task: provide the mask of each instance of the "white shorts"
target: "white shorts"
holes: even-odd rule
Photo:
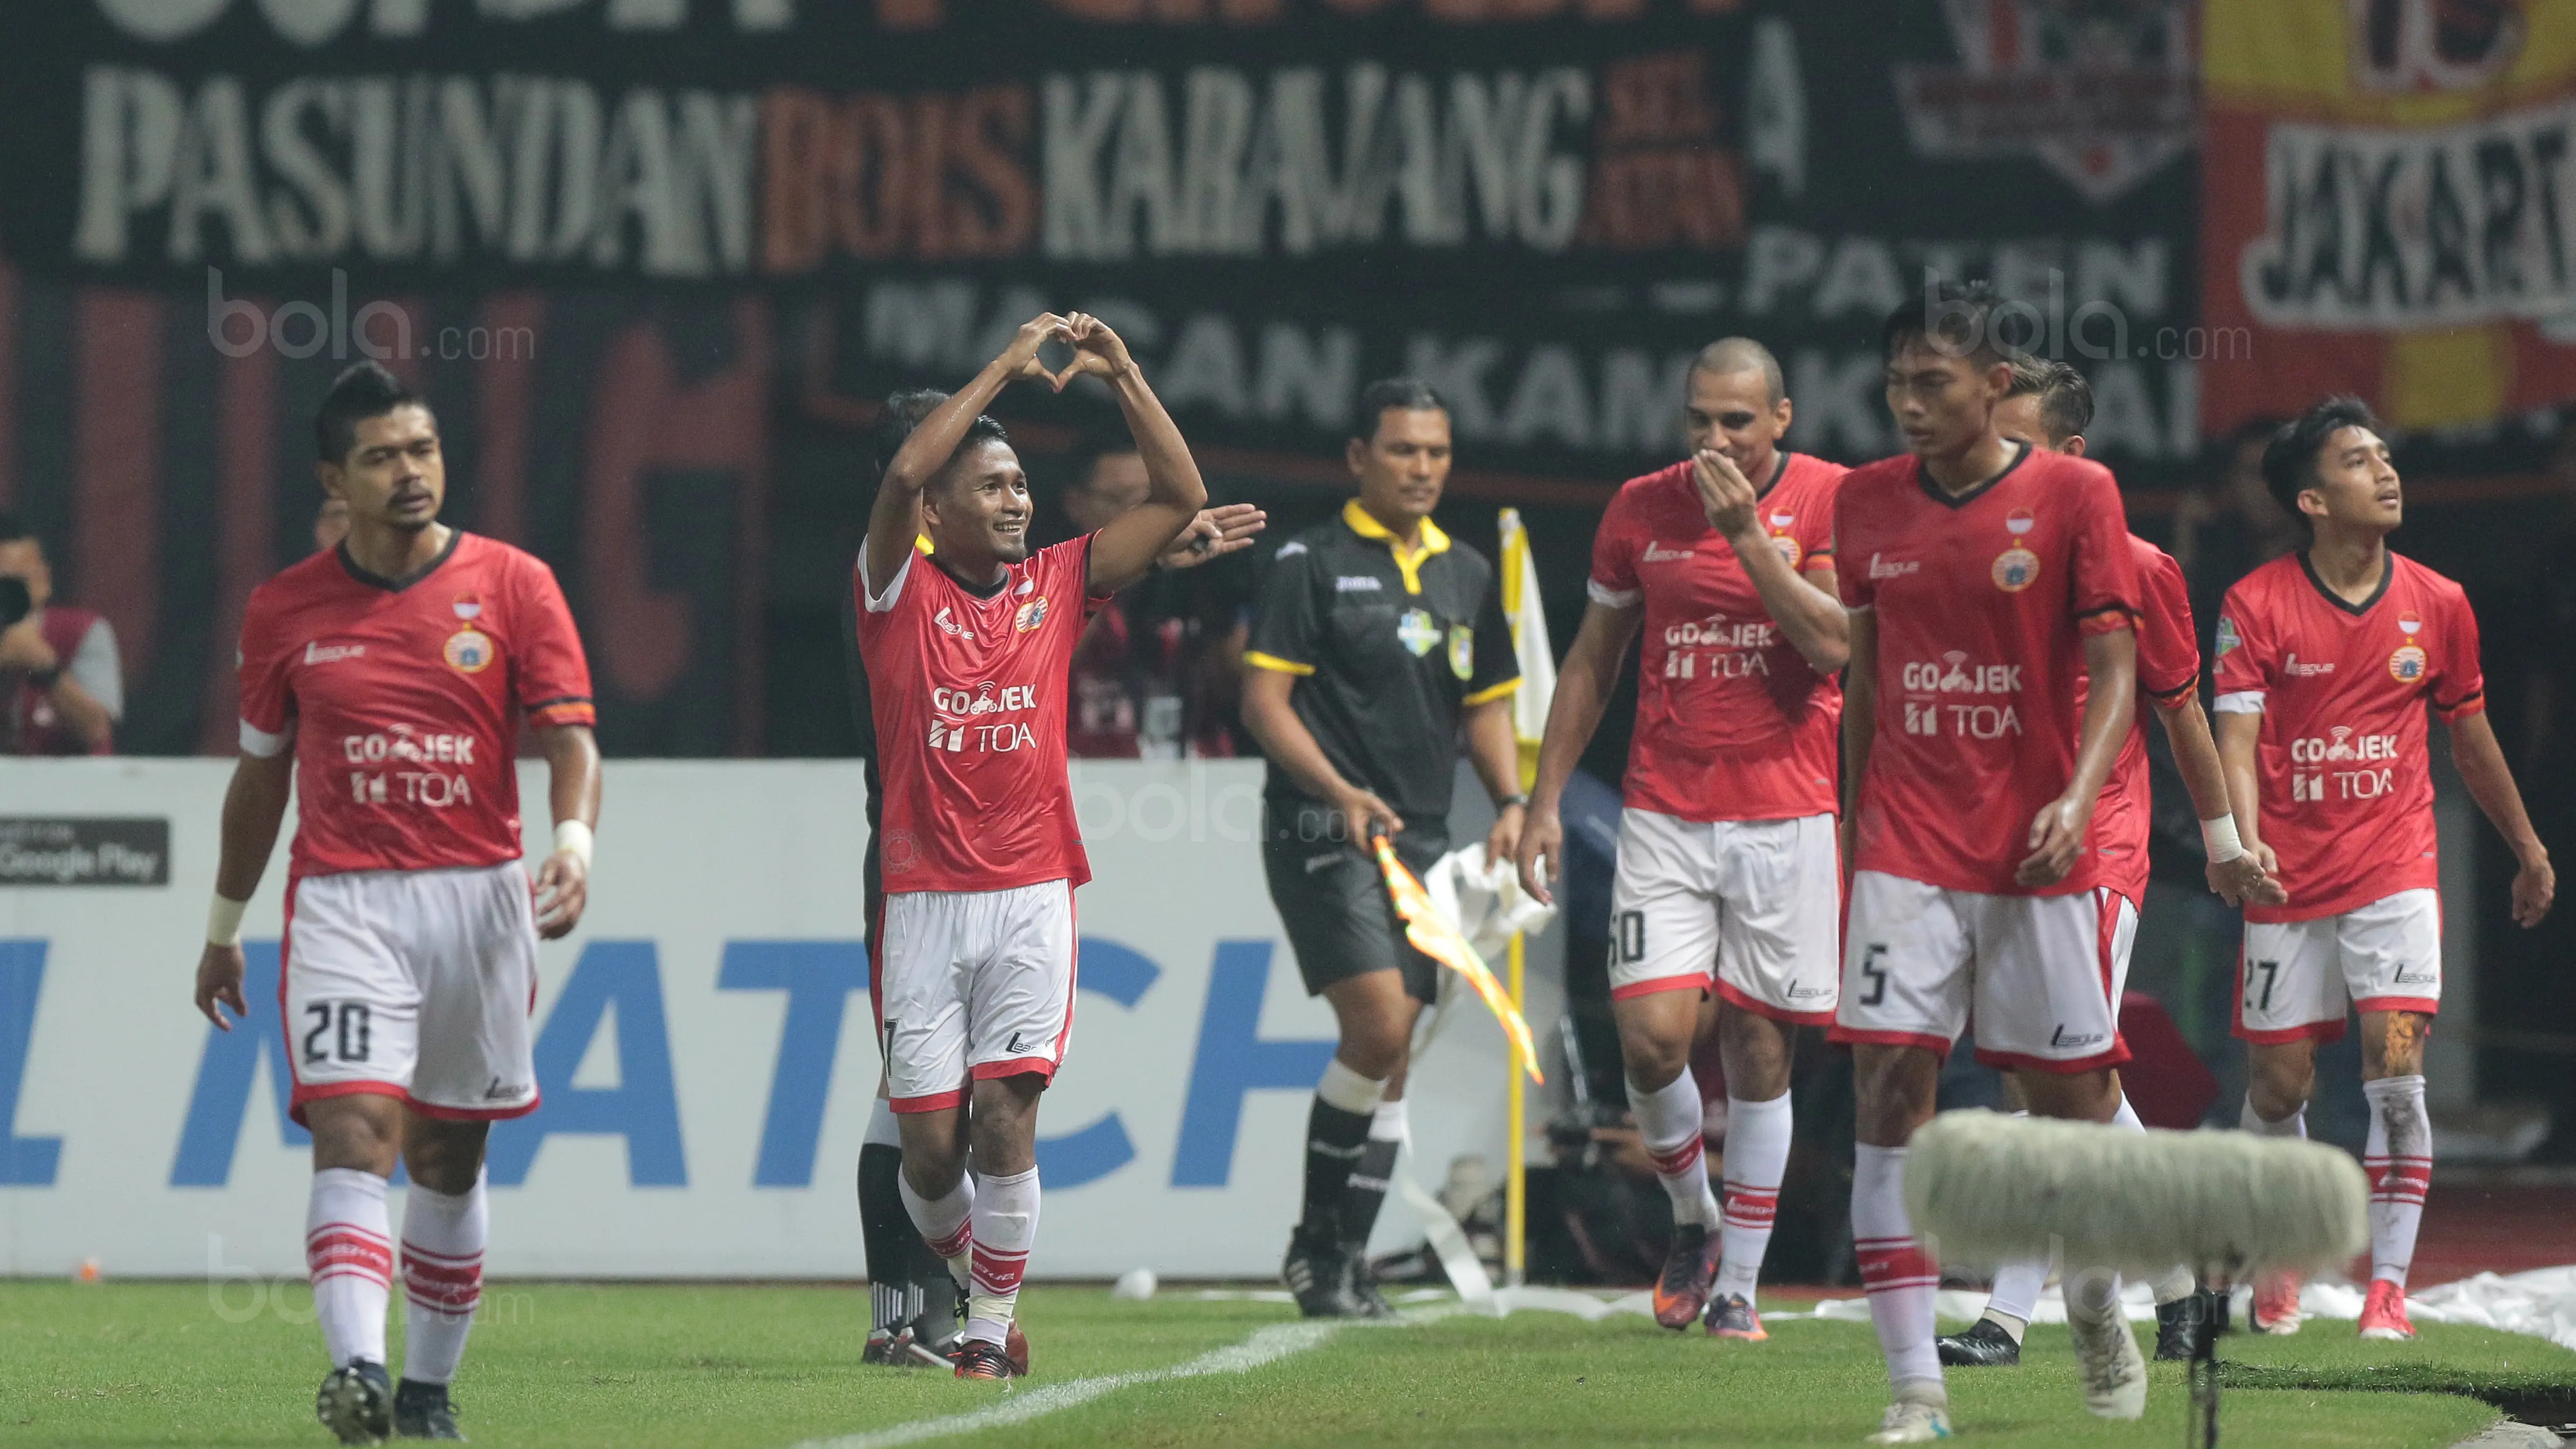
[[[1700,823],[1637,809],[1623,811],[1612,910],[1610,980],[1614,1000],[1669,990],[1709,990],[1736,1006],[1779,1021],[1827,1026],[1833,1019],[1839,972],[1840,871],[1834,817],[1828,814],[1781,820]]]
[[[893,1111],[919,1113],[955,1107],[965,1100],[971,1081],[1033,1073],[1049,1081],[1061,1064],[1070,1036],[1076,969],[1076,936],[1071,887],[1060,880],[987,892],[916,891],[891,894],[885,903],[877,1020]]]
[[[280,1002],[293,1085],[289,1111],[301,1123],[310,1101],[353,1094],[393,1095],[427,1117],[485,1121],[523,1116],[539,1106],[530,1024],[537,982],[537,944],[531,880],[515,860],[491,867],[317,875],[290,882]]]
[[[1843,988],[1831,1040],[1846,1043],[1921,1046],[1944,1055],[1973,1018],[1979,1061],[1991,1066],[2071,1073],[2117,1066],[2130,1056],[2118,1032],[2117,1003],[2137,919],[2134,904],[2104,889],[2041,897],[1961,892],[1879,872],[1863,871],[1853,877]]]
[[[2307,1038],[2338,1040],[2346,1030],[2348,1006],[2364,1012],[2397,1010],[2437,1015],[2441,990],[2441,923],[2438,893],[2429,887],[2405,890],[2339,914],[2294,922],[2246,924],[2244,931],[2235,1035],[2257,1043],[2278,1043]]]

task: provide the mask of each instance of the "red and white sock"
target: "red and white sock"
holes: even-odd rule
[[[1039,1212],[1040,1186],[1036,1167],[1015,1175],[983,1177],[973,1208],[972,1268],[966,1337],[998,1345],[1005,1342],[1035,1235]]]
[[[1942,1375],[1935,1345],[1934,1296],[1940,1279],[1936,1260],[1913,1235],[1901,1191],[1906,1148],[1857,1146],[1851,1210],[1858,1264],[1892,1386],[1900,1398],[1940,1394]]]
[[[461,1361],[479,1302],[489,1221],[484,1181],[479,1177],[464,1195],[441,1194],[415,1184],[409,1190],[402,1230],[402,1267],[407,1299],[404,1379],[444,1385],[452,1380]]]
[[[1751,1303],[1774,1224],[1778,1197],[1791,1148],[1793,1125],[1791,1098],[1786,1092],[1770,1101],[1747,1101],[1730,1097],[1725,1144],[1721,1266],[1712,1290],[1716,1295],[1739,1295]]]
[[[2368,1209],[2374,1280],[2386,1280],[2404,1289],[2415,1246],[2432,1165],[2431,1131],[2425,1099],[2425,1080],[2420,1074],[2365,1082],[2364,1090],[2371,1112],[2363,1162],[2370,1187]]]
[[[897,1174],[900,1194],[911,1220],[935,1255],[947,1260],[952,1276],[962,1288],[969,1282],[971,1267],[968,1254],[973,1242],[973,1214],[978,1194],[973,1173],[961,1171],[957,1185],[947,1194],[935,1200],[923,1197],[913,1186],[908,1170]]]
[[[383,1364],[386,1358],[387,1314],[393,1263],[386,1179],[364,1170],[336,1168],[314,1172],[308,1204],[307,1261],[317,1315],[334,1368],[362,1360]]]
[[[1719,1223],[1718,1203],[1705,1171],[1704,1106],[1691,1072],[1686,1067],[1669,1085],[1649,1092],[1630,1080],[1626,1086],[1643,1144],[1670,1199],[1675,1223],[1715,1226]]]

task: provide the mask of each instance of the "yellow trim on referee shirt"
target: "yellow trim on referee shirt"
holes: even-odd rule
[[[1258,651],[1246,651],[1243,657],[1245,663],[1253,667],[1300,677],[1312,676],[1315,672],[1315,665],[1295,662]]]
[[[1421,565],[1429,556],[1446,551],[1451,545],[1451,539],[1427,516],[1421,521],[1418,546],[1408,549],[1395,534],[1380,523],[1354,499],[1346,502],[1341,518],[1358,536],[1387,544],[1403,578],[1408,594],[1419,595],[1422,591],[1418,571]]]
[[[1515,677],[1463,697],[1462,705],[1475,706],[1505,697],[1515,692],[1521,687],[1522,678]]]

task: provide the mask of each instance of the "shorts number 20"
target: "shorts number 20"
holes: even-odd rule
[[[301,1040],[305,1062],[315,1064],[334,1059],[346,1063],[364,1063],[370,1055],[371,1013],[368,1005],[361,1002],[314,1002],[306,1007],[306,1016],[313,1024]]]

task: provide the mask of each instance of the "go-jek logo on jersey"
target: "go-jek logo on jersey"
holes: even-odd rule
[[[2399,738],[2393,734],[2359,734],[2350,727],[2336,726],[2325,736],[2293,739],[2288,747],[2293,766],[2290,783],[2293,803],[2374,799],[2389,793],[2394,789],[2393,768],[2377,762],[2393,762],[2400,757]],[[2345,768],[2299,768],[2341,766]]]
[[[1730,623],[1723,614],[1712,614],[1705,619],[1668,626],[1664,632],[1664,642],[1671,647],[1698,645],[1750,650],[1768,648],[1776,639],[1776,626],[1768,620]]]
[[[473,764],[477,736],[470,734],[441,733],[417,734],[410,725],[396,724],[389,731],[343,737],[344,760],[350,764],[394,763],[442,763]]]
[[[1906,735],[1994,740],[2024,733],[2015,705],[2008,700],[1999,704],[1908,701],[1903,703],[1903,727]],[[1939,661],[1908,663],[1901,668],[1902,689],[1915,694],[2010,696],[2022,689],[2024,665],[1971,664],[1963,651],[1946,651]]]
[[[1910,692],[1933,693],[2016,694],[2023,688],[2023,666],[2018,664],[1969,664],[1967,653],[1947,650],[1939,661],[1907,663],[1901,671],[1901,687]]]
[[[471,734],[417,732],[408,724],[393,724],[385,731],[343,737],[344,761],[353,767],[347,776],[353,800],[362,804],[416,803],[438,808],[472,803],[470,782],[465,775],[448,773],[437,766],[472,766],[478,737]],[[414,768],[371,769],[383,765]]]
[[[999,686],[994,681],[985,681],[971,690],[936,686],[931,690],[931,701],[934,708],[948,714],[968,716],[1037,708],[1036,688],[1032,685]]]
[[[965,721],[935,715],[929,725],[929,747],[959,754],[971,748],[984,753],[1008,753],[1037,747],[1037,737],[1027,724],[1008,720],[978,723],[976,719],[1037,709],[1038,703],[1035,685],[1002,686],[987,680],[970,691],[964,688],[934,687],[931,694],[933,706],[945,716],[966,716]]]

